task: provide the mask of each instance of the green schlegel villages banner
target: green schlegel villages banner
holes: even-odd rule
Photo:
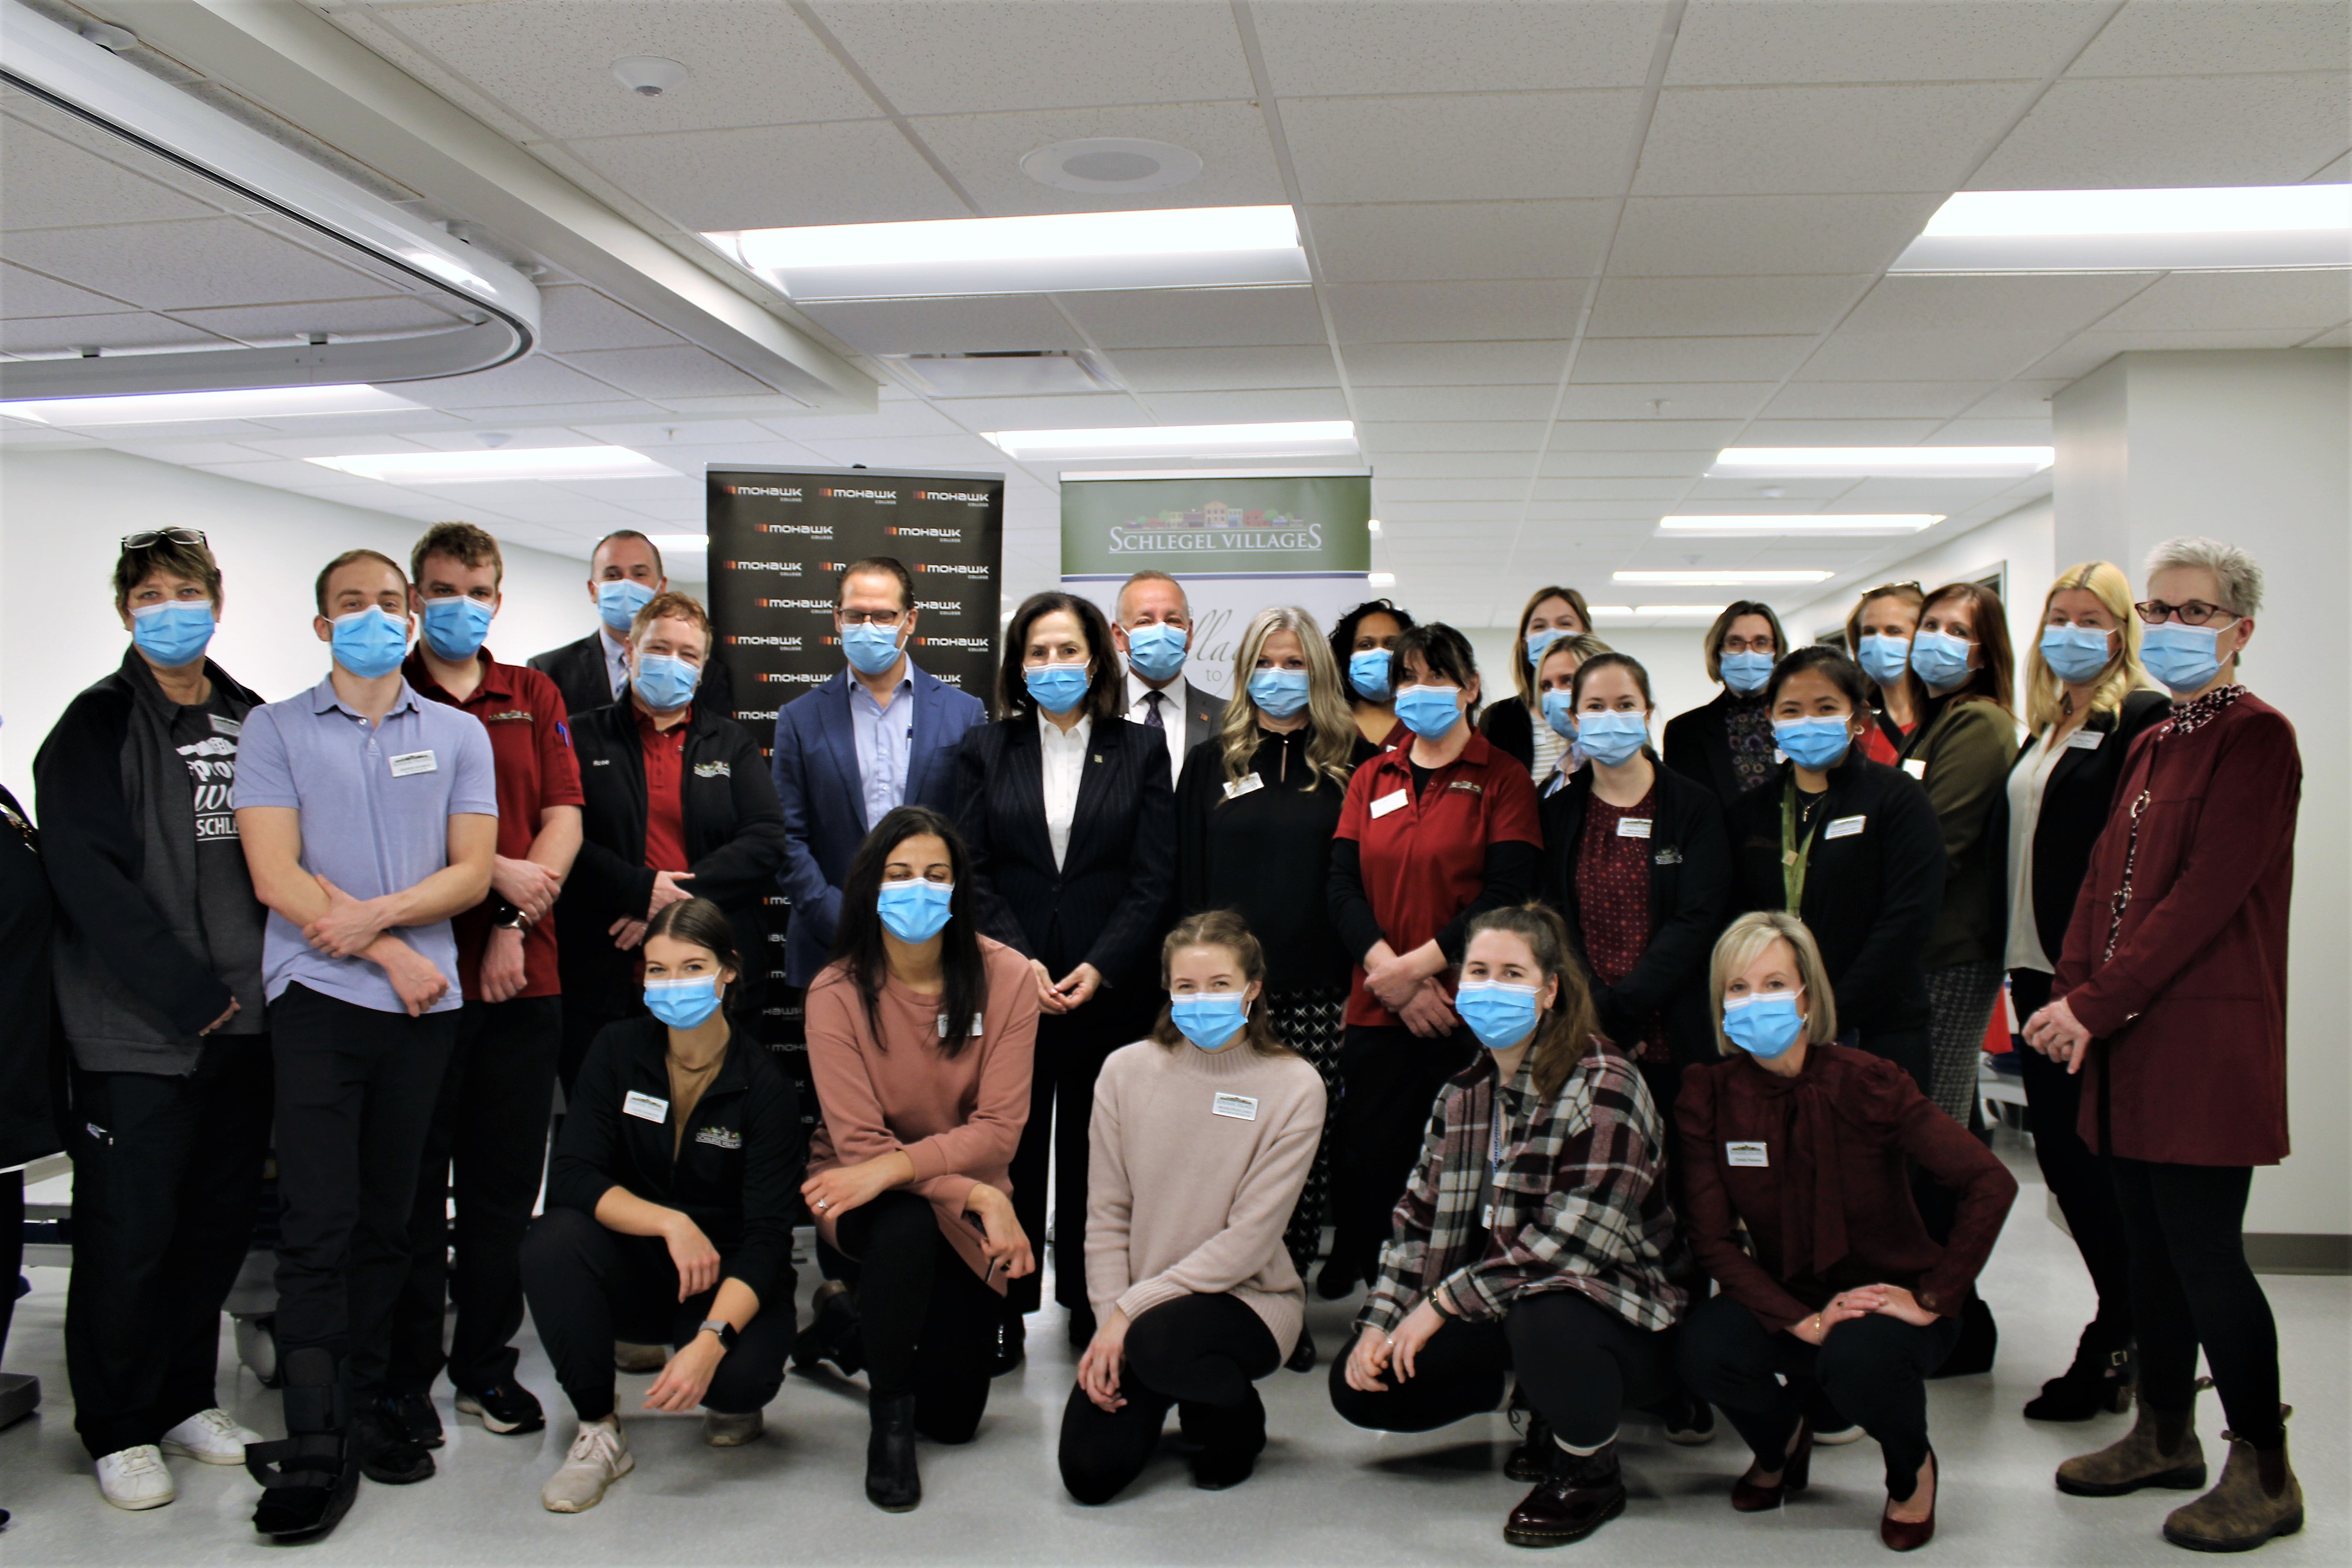
[[[1237,574],[1265,576],[1344,574],[1360,578],[1369,569],[1370,476],[1191,478],[1089,480],[1067,474],[1062,488],[1062,574],[1065,579],[1125,577],[1139,570],[1156,569],[1181,576]]]

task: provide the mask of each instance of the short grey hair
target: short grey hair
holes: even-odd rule
[[[2227,609],[2242,617],[2259,615],[2263,593],[2263,571],[2251,556],[2235,545],[2200,536],[2180,536],[2158,544],[2148,554],[2144,572],[2151,578],[2157,572],[2174,568],[2202,569],[2213,575]]]
[[[1134,573],[1120,587],[1114,600],[1114,617],[1123,623],[1125,600],[1128,591],[1138,584],[1145,582],[1164,582],[1175,588],[1182,604],[1184,616],[1190,620],[1189,596],[1181,582],[1174,576],[1163,571],[1147,568]]]

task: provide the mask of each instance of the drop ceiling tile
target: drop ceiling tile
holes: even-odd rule
[[[2077,335],[2030,367],[2030,374],[2037,379],[2062,379],[2071,382],[2089,374],[2120,353],[2285,348],[2294,346],[2306,333],[2277,329],[2242,329],[2221,331],[2109,332],[2090,331]]]
[[[2048,413],[2038,418],[1964,418],[1949,422],[1935,434],[1934,444],[1979,446],[2052,445],[2053,426]]]
[[[1523,450],[1486,452],[1383,452],[1371,461],[1376,489],[1389,479],[1419,479],[1517,478],[1523,481],[1534,468],[1533,446]]]
[[[2151,286],[2159,274],[2139,272],[2051,276],[1891,276],[1881,279],[1842,324],[1840,331],[1969,330],[2013,331],[2041,329],[2080,330]]]
[[[476,431],[503,429],[524,425],[551,423],[562,426],[629,420],[648,421],[678,412],[593,384],[593,395],[576,402],[522,402],[488,404],[463,408],[465,427]],[[436,402],[448,402],[436,391],[429,394]],[[415,416],[407,416],[401,426],[405,429]],[[421,398],[428,395],[420,389],[416,395]]]
[[[703,231],[956,218],[971,215],[894,126],[886,121],[870,121],[580,141],[571,148],[582,160],[639,200],[690,229]]]
[[[909,115],[1249,99],[1254,87],[1228,6],[1211,0],[1165,0],[1139,5],[1110,0],[1066,0],[1045,7],[1018,0],[951,0],[882,5],[830,1],[814,6],[819,16],[899,111]]]
[[[85,315],[132,310],[132,306],[15,265],[0,263],[0,315],[6,318]]]
[[[1311,288],[1104,291],[1058,296],[1061,304],[1097,343],[1106,349],[1291,345],[1325,342],[1325,333]]]
[[[1646,504],[1669,501],[1682,495],[1689,481],[1674,478],[1657,479],[1618,478],[1614,479],[1550,479],[1543,481],[1547,505],[1562,505],[1587,502],[1634,503],[1652,515],[1664,515],[1659,506]]]
[[[1912,331],[1841,330],[1822,345],[1799,373],[1800,379],[1834,381],[2003,380],[2026,370],[2066,336],[2061,328],[2033,331],[1951,328]]]
[[[2315,348],[2344,348],[2352,347],[2352,324],[2337,328],[2315,337],[2298,346]]]
[[[1355,405],[1365,419],[1398,421],[1512,420],[1549,420],[1558,389],[1540,385],[1390,388],[1366,387],[1356,390]]]
[[[415,385],[416,400],[445,408],[481,409],[543,405],[593,405],[627,399],[627,395],[549,357],[533,355],[494,369]],[[607,417],[627,417],[617,412]]]
[[[1342,353],[1349,383],[1358,387],[1378,385],[1556,384],[1562,375],[1568,347],[1566,341],[1350,344]]]
[[[1684,381],[1742,381],[1776,380],[1791,373],[1815,341],[1800,335],[1709,338],[1620,338],[1586,340],[1579,350],[1570,379],[1579,383]]]
[[[1365,451],[1375,455],[1389,450],[1402,452],[1532,452],[1546,428],[1541,422],[1407,423],[1366,421],[1358,426],[1358,434]]]
[[[1285,3],[1253,8],[1269,79],[1283,97],[1419,92],[1496,92],[1517,89],[1643,86],[1666,6],[1656,0],[1577,7],[1571,17],[1559,7],[1480,1],[1433,5],[1407,0],[1326,0],[1313,3]]]
[[[1023,350],[1076,350],[1084,343],[1048,300],[1035,296],[989,296],[967,298],[879,300],[800,306],[812,321],[855,349],[869,353],[1002,352]]]
[[[887,440],[855,439],[803,442],[836,464],[862,464],[874,468],[905,468],[1003,472],[1012,461],[1003,452],[976,437],[895,437]]]
[[[1349,417],[1347,400],[1336,387],[1302,389],[1152,394],[1143,399],[1154,416],[1167,424],[1201,425],[1264,422],[1345,420]]]
[[[1636,197],[1629,201],[1611,258],[1611,276],[1706,276],[1822,273],[1874,273],[1882,270],[1919,234],[1944,197],[1937,195],[1675,197]]]
[[[1284,123],[1304,197],[1311,203],[1514,200],[1615,195],[1640,106],[1637,90],[1592,91],[1298,100],[1284,104]]]
[[[2046,417],[2051,414],[2050,400],[2068,384],[2064,380],[2044,379],[2011,381],[1992,390],[1965,411],[1970,417]]]
[[[1671,89],[1661,94],[1633,188],[1643,195],[1681,195],[1819,193],[1947,192],[1967,174],[1987,140],[2003,128],[2030,98],[2025,83]]]
[[[1337,374],[1329,350],[1321,344],[1199,349],[1124,349],[1112,357],[1113,369],[1123,383],[1139,393],[1186,392],[1337,386]]]
[[[1852,418],[1780,419],[1755,420],[1738,436],[1738,446],[1767,447],[1875,446],[1907,445],[1923,440],[1937,429],[1942,421],[1935,418],[1912,419]]]
[[[1529,503],[1528,520],[1554,525],[1575,524],[1573,531],[1556,527],[1547,531],[1556,537],[1578,534],[1597,538],[1638,537],[1654,530],[1664,507],[1657,501],[1547,500]]]
[[[672,347],[600,350],[577,353],[564,356],[564,362],[636,396],[656,399],[765,395],[775,390],[701,348],[683,343]]]
[[[1601,281],[1589,330],[1595,336],[1729,336],[1825,332],[1866,287],[1866,277],[1825,275],[1706,279],[1612,277]]]
[[[1286,205],[1285,190],[1260,108],[1251,101],[1223,102],[929,117],[912,121],[915,129],[989,216],[1155,208]],[[1140,138],[1181,146],[1202,159],[1202,173],[1180,186],[1156,192],[1095,195],[1060,190],[1032,180],[1019,167],[1024,155],[1041,147],[1093,137]]]
[[[1549,281],[1355,284],[1331,286],[1326,290],[1341,342],[1454,342],[1481,340],[1521,341],[1530,337],[1563,338],[1573,332],[1587,288],[1582,279]]]
[[[2009,0],[1907,0],[1904,5],[1782,0],[1699,0],[1684,15],[1665,79],[1670,86],[1689,85],[2038,79],[2055,68],[2112,6],[2101,0],[2053,4]]]
[[[1690,450],[1711,447],[1718,450],[1738,436],[1744,422],[1733,420],[1718,421],[1658,419],[1625,421],[1562,421],[1551,433],[1550,445],[1553,450],[1616,451]]]
[[[1872,478],[1864,479],[1843,498],[1837,510],[1858,512],[1930,510],[1952,514],[2008,489],[2019,483],[2014,478],[1979,479]]]
[[[1375,488],[1385,527],[1388,514],[1399,506],[1423,502],[1471,501],[1499,502],[1523,500],[1529,479],[1524,470],[1531,465],[1523,459],[1519,466],[1523,470],[1517,478],[1404,479],[1383,477],[1377,479]]]
[[[766,430],[795,441],[819,436],[834,438],[848,438],[961,434],[962,428],[942,410],[921,399],[901,398],[882,401],[873,414],[813,415],[803,417],[786,416],[762,419],[758,424]]]
[[[2274,72],[2345,68],[2352,62],[2352,29],[2347,29],[2344,7],[2333,0],[2232,0],[2225,5],[2205,0],[2136,0],[2103,28],[2069,70],[2076,77],[2178,76],[2213,72]]]
[[[2288,75],[2069,79],[2055,84],[1970,179],[1968,188],[1979,190],[2249,185],[2296,183],[2345,151],[2352,121],[2352,76],[2326,72]]]
[[[425,298],[388,297],[289,305],[260,305],[176,310],[175,319],[211,333],[249,343],[289,342],[320,331],[331,338],[457,327],[458,319]]]
[[[1581,419],[1640,419],[1646,418],[1744,419],[1756,415],[1774,390],[1775,382],[1634,383],[1569,386],[1561,408],[1561,417]]]
[[[578,351],[664,347],[678,343],[677,335],[626,307],[583,285],[542,288],[542,347],[550,353],[565,353]]]
[[[1123,427],[1145,426],[1153,423],[1136,400],[1122,393],[1051,396],[942,399],[936,405],[966,431]],[[793,438],[815,445],[829,440],[821,431],[795,431]]]
[[[558,139],[650,133],[805,121],[866,118],[879,112],[855,80],[816,41],[785,5],[616,4],[610,0],[535,0],[530,5],[479,4],[373,8],[378,19],[422,47],[520,117]],[[611,72],[614,60],[636,55],[675,58],[692,73],[684,84],[650,100],[623,88]]]
[[[53,275],[68,277],[105,294],[158,310],[209,306],[347,299],[392,292],[363,275],[237,218],[223,217],[126,229],[54,229],[8,233],[0,242],[10,259]]]
[[[1535,202],[1451,202],[1308,207],[1304,216],[1323,280],[1334,283],[1374,283],[1464,279],[1525,279],[1588,277],[1599,267],[1615,216],[1615,204],[1602,199]]]
[[[1517,502],[1465,501],[1404,503],[1383,516],[1382,550],[1398,561],[1419,559],[1451,563],[1478,545],[1508,542],[1521,511]]]
[[[1702,479],[1689,488],[1689,493],[1675,510],[1679,512],[1720,512],[1736,515],[1760,514],[1801,515],[1824,510],[1824,503],[1837,501],[1858,482],[1852,479],[1797,479],[1761,480],[1751,479]],[[1895,438],[1873,432],[1854,445],[1897,444]]]
[[[111,449],[158,461],[183,465],[254,463],[268,455],[256,447],[224,441],[115,441],[106,443]]]
[[[2255,330],[2279,328],[2319,329],[2352,315],[2352,272],[2331,270],[2169,274],[2095,322],[2098,331]]]
[[[154,313],[113,312],[98,315],[54,317],[13,317],[0,322],[0,351],[12,354],[47,354],[81,348],[107,349],[204,345],[228,346],[222,338]]]
[[[741,443],[773,443],[777,437],[761,424],[749,420],[714,420],[691,422],[627,422],[585,424],[572,427],[573,433],[590,442],[620,445],[640,449],[658,461],[669,463],[666,449],[687,453],[708,447]]]
[[[1710,447],[1703,450],[1675,452],[1657,450],[1624,451],[1552,449],[1544,455],[1536,493],[1539,499],[1574,499],[1556,496],[1547,485],[1550,479],[1586,479],[1595,478],[1696,478],[1717,457],[1720,447]]]
[[[503,438],[495,445],[518,449],[531,449],[591,446],[604,443],[576,427],[518,421],[490,432],[478,427],[417,432],[400,431],[399,435],[423,447],[438,451],[473,451],[494,444],[485,437],[493,434]]]
[[[1982,397],[1995,384],[1985,382],[1891,383],[1887,382],[1794,382],[1779,391],[1763,412],[1775,420],[1798,419],[1947,418],[1957,416]]]
[[[11,114],[0,129],[0,189],[5,189],[5,224],[9,229],[124,225],[218,216],[219,208],[194,199]]]

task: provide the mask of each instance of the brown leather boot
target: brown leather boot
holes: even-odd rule
[[[2200,1442],[2193,1430],[2193,1411],[2168,1415],[2154,1410],[2143,1402],[2138,1407],[2134,1427],[2123,1439],[2098,1451],[2063,1461],[2056,1471],[2056,1488],[2073,1496],[2119,1497],[2147,1487],[2195,1490],[2206,1485],[2207,1470]]]
[[[2275,1537],[2296,1533],[2304,1524],[2303,1495],[2289,1463],[2283,1431],[2277,1448],[2260,1451],[2226,1430],[2222,1436],[2231,1445],[2221,1481],[2198,1500],[2172,1511],[2162,1529],[2166,1539],[2178,1546],[2210,1552],[2252,1551]]]

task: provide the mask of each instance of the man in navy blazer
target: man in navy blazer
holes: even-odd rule
[[[917,618],[911,574],[895,558],[877,555],[845,566],[837,587],[835,622],[848,666],[780,710],[771,767],[786,823],[787,854],[780,881],[792,907],[786,943],[786,984],[804,988],[824,966],[837,924],[841,885],[855,852],[874,822],[894,806],[915,803],[949,814],[954,808],[955,755],[964,732],[987,719],[982,701],[916,668],[908,652]]]

